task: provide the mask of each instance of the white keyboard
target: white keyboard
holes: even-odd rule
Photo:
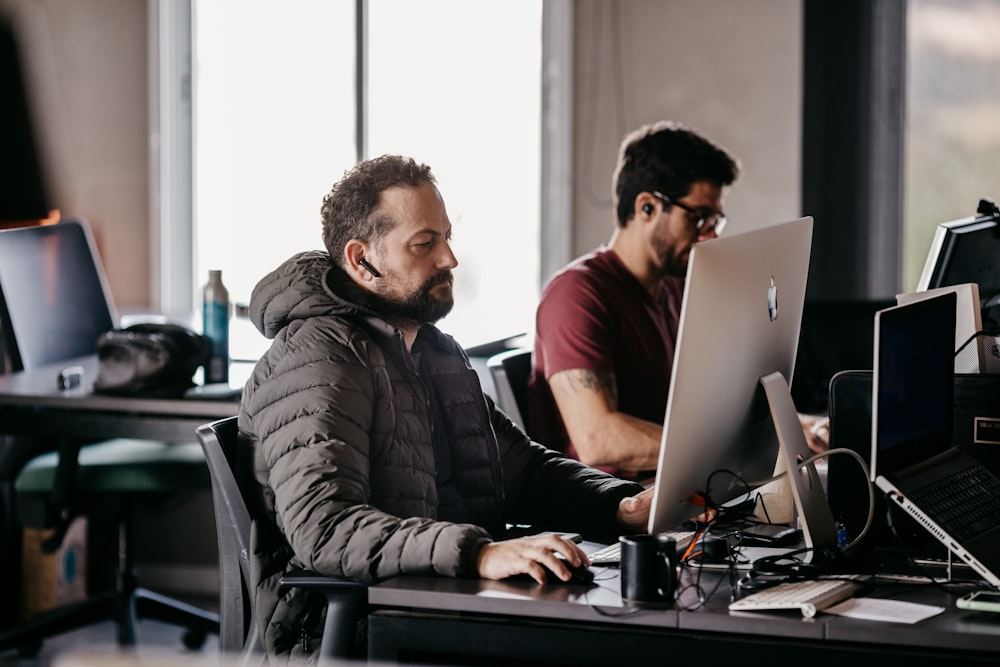
[[[861,583],[848,579],[817,579],[782,583],[750,594],[731,603],[728,608],[732,611],[800,610],[804,617],[811,618],[818,612],[852,596],[863,587]]]
[[[599,549],[593,553],[587,554],[593,565],[603,565],[616,564],[620,562],[620,542],[615,542]],[[675,530],[665,532],[664,534],[674,538],[677,546],[678,550],[685,549],[695,534],[695,531]]]

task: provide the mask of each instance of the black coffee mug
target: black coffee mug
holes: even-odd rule
[[[622,536],[618,539],[621,547],[620,564],[621,596],[627,602],[668,605],[673,603],[676,585],[676,543],[673,537],[662,535],[639,534]]]

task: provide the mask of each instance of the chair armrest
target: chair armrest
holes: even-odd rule
[[[357,624],[363,618],[367,604],[367,585],[341,577],[327,576],[308,570],[296,570],[284,574],[279,581],[279,588],[300,588],[320,591],[327,596],[327,611],[320,652],[322,656],[340,658],[354,657],[354,646]]]
[[[284,574],[279,581],[279,587],[284,588],[304,588],[321,590],[325,592],[355,593],[367,592],[367,585],[341,577],[322,575],[310,570],[294,570]]]

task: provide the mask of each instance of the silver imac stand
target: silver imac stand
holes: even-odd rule
[[[812,462],[802,468],[801,463],[811,457],[788,384],[781,372],[773,372],[759,379],[765,391],[779,444],[779,458],[789,479],[789,484],[800,521],[805,545],[809,550],[803,560],[811,561],[817,550],[827,548],[837,548],[837,537],[835,523],[820,477]]]

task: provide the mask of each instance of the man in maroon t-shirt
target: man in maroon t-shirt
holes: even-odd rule
[[[723,189],[737,180],[739,165],[726,151],[679,124],[662,122],[639,128],[626,136],[621,145],[613,179],[617,224],[609,244],[579,258],[555,275],[544,289],[537,312],[532,376],[529,382],[529,418],[534,439],[615,474],[637,480],[652,478],[657,464],[686,271],[691,248],[699,240],[716,237],[726,222],[722,211]]]
[[[578,259],[553,276],[543,291],[536,315],[535,345],[528,389],[531,436],[535,440],[616,475],[640,481],[652,481],[657,465],[686,272],[692,246],[698,241],[716,237],[724,228],[723,191],[739,177],[739,163],[724,150],[680,124],[663,121],[631,131],[621,143],[613,180],[616,227],[608,244]],[[812,447],[818,438],[803,421]]]

